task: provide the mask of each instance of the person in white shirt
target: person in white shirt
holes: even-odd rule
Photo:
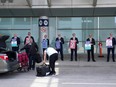
[[[50,71],[49,75],[53,75],[54,74],[55,75],[56,74],[55,69],[55,63],[57,59],[58,61],[58,53],[54,48],[50,47],[48,47],[44,52],[44,58],[43,62],[45,65],[46,61],[46,57],[48,54],[49,58],[49,61]]]

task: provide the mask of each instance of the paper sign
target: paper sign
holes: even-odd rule
[[[61,48],[60,43],[59,41],[56,41],[56,49],[60,49]]]
[[[17,47],[17,41],[13,40],[11,42],[11,46],[13,47]]]
[[[47,48],[47,40],[43,40],[42,43],[42,48]]]
[[[91,45],[90,41],[86,41],[85,46],[85,50],[91,50]]]
[[[76,40],[70,40],[70,47],[71,49],[75,49],[76,47]]]
[[[112,39],[106,39],[106,47],[108,48],[112,48],[113,47],[112,44]]]

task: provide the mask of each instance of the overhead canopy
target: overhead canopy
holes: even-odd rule
[[[0,16],[3,17],[12,17],[31,16],[35,17],[36,16],[44,16],[42,15],[48,16],[52,16],[50,17],[57,16],[66,16],[64,17],[73,16],[82,16],[80,17],[85,16],[115,16],[116,14],[116,0],[0,0]]]

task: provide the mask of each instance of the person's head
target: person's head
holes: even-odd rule
[[[30,37],[30,43],[33,43],[33,41]]]
[[[110,33],[110,37],[114,36],[112,35],[114,34]]]
[[[45,33],[44,38],[47,38],[47,35]]]
[[[17,37],[17,34],[14,34],[14,37]]]
[[[31,34],[32,33],[28,32],[28,36],[31,36]]]
[[[89,38],[92,38],[92,34],[89,34]]]
[[[61,37],[61,34],[58,34],[58,37]]]
[[[77,35],[74,33],[71,35],[74,37]]]

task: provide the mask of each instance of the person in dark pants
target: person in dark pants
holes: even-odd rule
[[[33,39],[33,35],[32,37],[30,32],[27,33],[29,34],[25,37],[24,41],[24,45],[26,45],[26,52],[28,55],[30,47],[32,43],[31,42],[32,39],[32,42],[35,42],[34,37]]]
[[[71,57],[70,61],[73,61],[73,52],[75,52],[75,61],[77,61],[77,44],[79,43],[78,38],[77,38],[75,33],[72,34],[73,37],[71,39],[70,37],[69,46],[71,50]]]
[[[88,39],[85,41],[89,41],[91,45],[91,49],[89,50],[87,50],[88,58],[87,62],[88,61],[89,63],[90,59],[90,52],[91,54],[93,63],[94,62],[96,62],[94,58],[94,50],[95,40],[96,39],[92,38],[92,34],[90,34]]]
[[[34,70],[35,68],[35,64],[36,60],[35,62],[37,51],[38,51],[38,47],[36,43],[32,41],[32,40],[31,38],[31,43],[32,43],[29,49],[28,55],[29,59],[29,65],[28,70],[32,70],[30,69]],[[26,45],[20,50],[23,50],[29,47],[27,46],[29,45]]]
[[[116,41],[112,34],[110,32],[110,37],[107,38],[112,40],[112,46],[111,47],[107,47],[107,62],[109,62],[110,51],[112,51],[112,59],[114,63],[115,61],[115,57],[114,53],[115,51],[115,47]]]
[[[17,34],[13,34],[15,35],[11,38],[11,41],[12,51],[14,51],[18,52],[19,51],[20,39],[21,38],[17,37]]]
[[[62,38],[60,34],[58,34],[58,38],[57,36],[55,46],[58,53],[60,52],[62,62],[64,60],[63,51],[63,47],[64,41],[63,36]]]
[[[54,48],[50,47],[48,47],[44,52],[44,58],[43,62],[45,65],[46,61],[46,53],[49,57],[49,60],[50,72],[48,75],[55,75],[56,74],[55,67],[55,63],[58,58],[58,53]]]
[[[43,54],[44,57],[44,52],[47,48],[48,46],[49,48],[49,39],[48,39],[46,34],[45,33],[44,38],[42,41]],[[48,54],[46,58],[47,58],[48,61]]]

